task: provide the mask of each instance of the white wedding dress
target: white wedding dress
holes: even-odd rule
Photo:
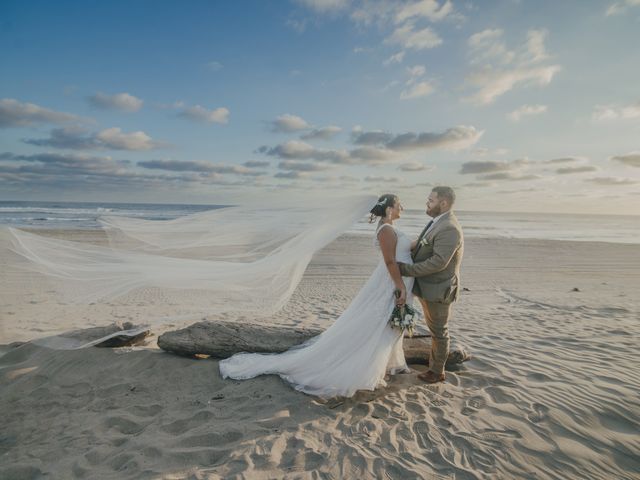
[[[247,379],[264,374],[277,374],[292,385],[297,390],[320,397],[351,396],[358,390],[373,390],[377,387],[386,385],[384,378],[386,373],[393,374],[409,370],[405,361],[402,343],[403,335],[401,330],[391,328],[388,322],[395,305],[393,293],[395,287],[382,258],[374,272],[344,312],[326,331],[304,343],[285,352],[276,354],[240,353],[219,362],[220,372],[223,378]],[[397,235],[396,261],[406,263],[412,263],[410,251],[411,239],[392,225],[382,224],[376,231],[376,244],[378,248],[377,235],[381,228],[393,228]],[[407,304],[412,302],[411,290],[414,278],[403,277],[407,291]]]

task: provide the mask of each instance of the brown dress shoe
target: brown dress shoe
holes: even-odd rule
[[[423,381],[431,384],[445,381],[445,373],[438,375],[433,372],[429,370],[429,371],[422,373],[418,375],[418,378]]]

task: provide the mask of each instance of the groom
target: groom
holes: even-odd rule
[[[414,265],[399,263],[400,271],[403,276],[415,277],[413,292],[421,303],[432,340],[428,371],[419,375],[418,378],[428,383],[437,383],[445,380],[444,368],[448,355],[450,342],[448,328],[451,304],[458,296],[461,260],[463,255],[463,236],[461,228],[452,210],[456,195],[451,187],[439,186],[433,189],[428,198],[426,213],[432,218],[418,238],[416,245],[412,249],[412,257]]]

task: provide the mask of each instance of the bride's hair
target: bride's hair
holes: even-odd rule
[[[379,197],[378,201],[370,211],[370,216],[369,223],[373,223],[377,217],[384,217],[386,214],[386,207],[393,207],[397,201],[398,197],[394,194],[384,194]]]

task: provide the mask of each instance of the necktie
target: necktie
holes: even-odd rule
[[[422,232],[418,239],[418,245],[422,239],[423,239],[427,232],[434,222],[433,218],[427,225]]]

